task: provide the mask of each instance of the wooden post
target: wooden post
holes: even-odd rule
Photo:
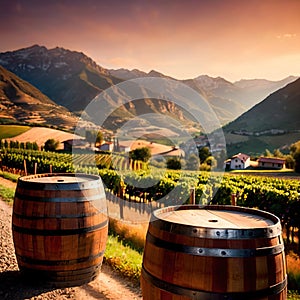
[[[26,160],[24,160],[24,170],[26,177],[27,175],[27,169]]]
[[[190,193],[189,204],[195,205],[195,187],[191,187],[193,188],[190,188]]]
[[[37,162],[35,162],[34,167],[34,174],[37,174]]]
[[[237,198],[236,194],[232,193],[234,194],[231,194],[231,205],[236,206],[236,202]]]

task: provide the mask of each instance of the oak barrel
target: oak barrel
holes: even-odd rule
[[[287,278],[284,248],[281,232],[281,225],[279,219],[272,214],[260,210],[231,206],[212,205],[208,206],[184,205],[159,209],[153,212],[148,229],[143,258],[141,281],[143,300],[186,300],[190,299],[205,300],[245,300],[284,300],[287,296]]]
[[[20,271],[29,277],[56,286],[72,286],[84,284],[94,279],[98,274],[102,264],[108,233],[108,220],[106,198],[102,182],[99,176],[69,173],[65,174],[42,174],[20,177],[17,184],[14,199],[12,221],[12,231],[16,257]]]

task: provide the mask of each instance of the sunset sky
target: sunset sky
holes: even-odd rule
[[[15,50],[37,44],[52,48],[57,46],[83,52],[105,68],[117,68],[137,69],[147,72],[153,69],[179,79],[193,78],[205,74],[215,77],[220,76],[232,81],[248,78],[264,78],[272,80],[278,80],[291,75],[300,75],[300,0],[193,0],[163,0],[159,1],[133,0],[106,1],[96,0],[53,0],[49,1],[31,0],[0,0],[0,52]]]

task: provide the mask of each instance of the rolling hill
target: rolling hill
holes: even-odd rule
[[[0,66],[0,119],[2,123],[23,123],[45,125],[50,125],[68,130],[73,129],[79,119],[64,107],[58,105],[43,94],[36,88],[27,82]]]
[[[44,146],[45,142],[49,139],[53,139],[59,142],[58,149],[63,149],[63,142],[67,140],[78,139],[82,139],[82,137],[74,134],[50,128],[38,127],[34,127],[29,129],[29,130],[25,132],[10,138],[5,139],[8,141],[17,141],[21,143],[32,142],[36,142],[39,147],[40,148]]]
[[[229,147],[232,147],[240,152],[245,152],[250,148],[262,151],[269,149],[279,148],[283,150],[288,148],[290,144],[300,139],[300,120],[299,116],[300,108],[300,79],[293,82],[273,93],[264,100],[242,115],[234,121],[223,128],[226,135]]]
[[[276,134],[276,131],[291,131],[300,130],[300,120],[299,116],[300,108],[300,79],[299,79],[292,83],[291,83],[275,92],[269,96],[264,100],[242,115],[223,129],[227,131],[240,131],[250,135],[260,135],[267,131],[272,131]]]

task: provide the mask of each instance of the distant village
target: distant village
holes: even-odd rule
[[[204,135],[199,136],[179,146],[169,146],[153,142],[140,139],[134,140],[127,140],[120,141],[114,138],[112,141],[103,141],[98,145],[93,147],[84,139],[73,139],[64,141],[63,143],[65,151],[72,151],[72,149],[89,149],[94,151],[115,152],[123,152],[127,153],[138,148],[146,147],[150,149],[152,158],[166,158],[164,159],[173,158],[186,158],[193,153],[204,147],[208,147],[213,142]],[[244,153],[238,153],[224,160],[224,166],[226,170],[245,170],[250,168],[253,169],[275,169],[280,170],[286,167],[284,158],[266,157],[261,156],[256,160],[251,160],[250,156]],[[216,143],[213,148],[218,153],[226,151],[226,145],[218,144]]]

